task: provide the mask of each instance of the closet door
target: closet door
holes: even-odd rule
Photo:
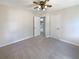
[[[40,17],[35,16],[34,19],[34,36],[36,36],[40,35]]]
[[[51,20],[51,37],[57,38],[57,39],[61,38],[61,33],[62,35],[61,28],[61,19],[60,15],[52,15]]]

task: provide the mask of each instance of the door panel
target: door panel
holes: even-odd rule
[[[36,36],[40,35],[40,17],[34,17],[34,36]]]
[[[54,37],[59,39],[61,36],[61,24],[60,15],[52,15],[51,20],[51,37]]]

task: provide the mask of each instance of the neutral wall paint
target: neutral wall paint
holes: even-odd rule
[[[33,36],[33,16],[31,12],[24,9],[11,7],[3,6],[1,4],[0,9],[0,46],[2,46],[8,44],[12,42],[16,42],[21,40],[22,39],[26,38],[26,39]]]
[[[51,14],[47,13],[46,16],[46,26],[45,24],[46,32],[45,30],[46,34],[46,37],[50,37],[51,31]]]
[[[64,41],[66,41],[79,46],[79,6],[75,6],[73,7],[68,8],[58,11],[54,12],[51,16],[51,37],[56,37],[54,38],[60,39]]]

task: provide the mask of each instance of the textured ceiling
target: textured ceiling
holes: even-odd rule
[[[57,10],[69,7],[77,5],[79,5],[79,0],[50,0],[49,3],[50,4],[51,4],[54,6],[50,9],[54,10]],[[31,5],[33,1],[40,1],[38,0],[0,0],[0,4],[10,5],[11,7],[11,5],[14,6],[19,6],[29,8],[31,8]]]

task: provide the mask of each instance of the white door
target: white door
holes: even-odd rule
[[[61,22],[60,15],[53,15],[51,19],[51,36],[59,39],[61,36]]]
[[[36,17],[38,16],[34,17],[34,36],[36,36],[40,35],[40,17]]]

